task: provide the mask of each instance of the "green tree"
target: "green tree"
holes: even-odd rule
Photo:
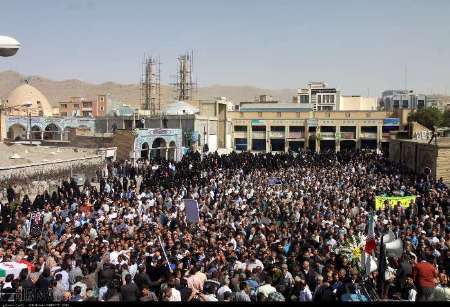
[[[450,127],[450,110],[446,109],[448,110],[444,111],[443,115],[442,124],[441,126],[446,127]]]
[[[428,108],[424,108],[420,109],[413,113],[410,113],[408,117],[408,121],[413,122],[411,121],[415,121],[428,128],[428,129],[432,129],[434,125],[438,127],[442,126],[443,120],[443,114],[440,110],[435,107],[426,107]]]

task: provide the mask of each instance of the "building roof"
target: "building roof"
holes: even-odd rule
[[[252,104],[245,104],[241,106],[239,111],[244,112],[281,112],[285,111],[296,112],[307,112],[311,111],[311,108],[309,108],[297,103],[254,103]]]
[[[186,102],[182,101],[175,101],[162,108],[161,113],[167,115],[173,115],[194,114],[199,113],[199,109]]]
[[[53,109],[47,99],[39,90],[32,86],[28,84],[23,84],[11,91],[7,99],[7,107],[15,107],[20,110],[25,110],[28,108],[23,105],[26,104],[31,104],[29,108],[32,112],[37,110],[42,111],[43,116],[53,116]]]
[[[108,114],[108,115],[121,116],[133,116],[135,109],[127,105],[122,105],[114,108]]]

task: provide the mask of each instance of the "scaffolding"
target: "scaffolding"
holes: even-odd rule
[[[192,77],[193,73],[193,51],[191,51],[177,57],[177,70],[176,83],[171,84],[175,86],[176,94],[176,98],[181,101],[189,101],[193,99],[193,95],[197,93],[197,82],[194,82]]]
[[[144,56],[143,67],[141,82],[141,105],[143,110],[150,110],[151,115],[155,115],[159,113],[161,109],[161,98],[160,75],[160,57]]]

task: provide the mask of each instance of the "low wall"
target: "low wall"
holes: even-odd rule
[[[91,157],[77,158],[61,161],[52,161],[32,164],[20,165],[4,167],[0,167],[0,194],[4,194],[6,188],[11,186],[15,189],[16,193],[22,196],[26,194],[34,198],[37,193],[41,193],[52,185],[58,183],[62,180],[67,179],[73,174],[80,173],[91,178],[95,177],[96,170],[104,163],[105,159],[103,155],[96,155]],[[6,199],[6,195],[0,195],[0,198]]]

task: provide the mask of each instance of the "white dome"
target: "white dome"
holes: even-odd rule
[[[39,90],[32,86],[28,84],[23,84],[12,91],[9,95],[7,99],[7,106],[13,108],[17,108],[21,114],[22,113],[27,114],[26,109],[28,108],[24,105],[29,105],[31,113],[37,115],[42,114],[42,116],[52,116],[53,112],[52,108],[47,99]]]
[[[161,113],[167,115],[182,115],[187,114],[191,115],[194,114],[199,113],[199,109],[196,108],[190,104],[186,102],[182,101],[175,101],[162,108]]]

